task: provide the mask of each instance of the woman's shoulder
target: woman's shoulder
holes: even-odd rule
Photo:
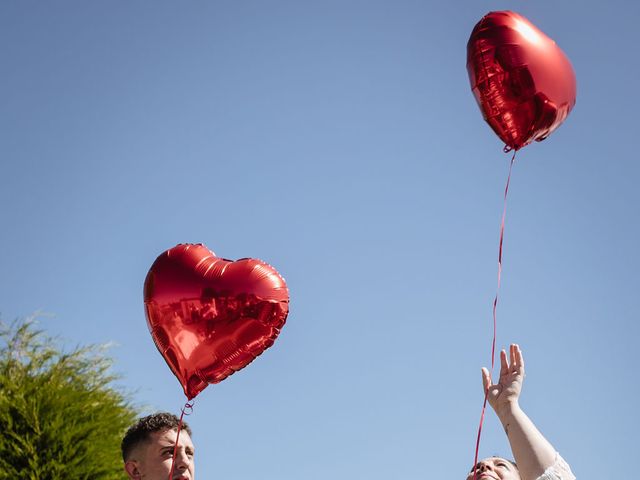
[[[565,460],[559,455],[561,454],[556,453],[556,459],[553,465],[546,469],[542,476],[541,476],[536,480],[575,480],[576,478],[572,472],[569,466]]]

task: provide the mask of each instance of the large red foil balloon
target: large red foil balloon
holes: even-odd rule
[[[160,255],[149,270],[144,286],[144,302],[148,326],[156,346],[182,385],[189,401],[210,384],[217,383],[244,367],[273,344],[285,322],[288,312],[289,295],[285,281],[273,267],[259,260],[246,258],[234,261],[219,258],[202,244],[180,244]]]
[[[477,23],[470,36],[467,47],[467,68],[472,90],[486,121],[505,144],[505,151],[521,148],[534,140],[541,141],[554,131],[565,119],[575,104],[576,94],[575,74],[569,61],[560,48],[548,37],[524,17],[511,11],[500,11],[487,14]]]

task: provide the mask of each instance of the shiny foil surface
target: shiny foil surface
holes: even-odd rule
[[[217,383],[244,367],[274,343],[288,316],[289,294],[285,281],[273,267],[259,260],[247,258],[234,261],[219,258],[202,244],[181,244],[160,254],[149,271],[144,284],[144,300],[147,323],[155,344],[170,368],[180,382],[188,399],[192,399],[210,384]]]
[[[484,118],[501,140],[506,144],[505,151],[513,149],[517,150],[535,140],[540,141],[546,138],[565,120],[576,103],[576,81],[573,69],[568,59],[555,42],[522,16],[510,11],[489,12],[477,23],[470,36],[467,47],[467,66],[471,87]]]

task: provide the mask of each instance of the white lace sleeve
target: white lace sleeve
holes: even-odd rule
[[[575,480],[576,478],[571,471],[569,466],[559,454],[556,454],[556,459],[553,465],[546,469],[546,471],[536,480]]]

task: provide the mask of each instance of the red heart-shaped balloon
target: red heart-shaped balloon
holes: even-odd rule
[[[506,145],[505,151],[521,148],[534,140],[541,141],[554,131],[565,119],[575,104],[576,96],[576,80],[572,66],[562,50],[547,36],[524,17],[516,13],[508,11],[489,12],[478,22],[472,32],[467,45],[467,68],[472,89],[485,119]]]
[[[251,362],[274,342],[286,320],[288,312],[289,293],[285,282],[273,267],[259,260],[246,258],[234,261],[219,258],[202,244],[180,244],[160,255],[149,270],[144,285],[144,300],[147,323],[155,344],[167,363],[182,385],[186,396],[190,401],[209,384],[219,382]]]

